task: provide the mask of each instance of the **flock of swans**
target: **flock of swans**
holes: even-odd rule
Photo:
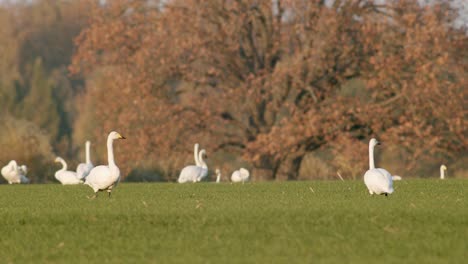
[[[91,161],[90,154],[90,142],[86,141],[86,163],[81,163],[76,167],[76,172],[67,170],[67,165],[64,159],[57,157],[54,161],[62,164],[62,168],[55,173],[55,178],[64,185],[83,184],[90,186],[93,190],[95,195],[89,198],[96,198],[99,191],[107,191],[110,198],[112,190],[120,182],[120,171],[116,164],[114,159],[113,144],[114,140],[126,138],[113,130],[107,137],[107,148],[108,164],[94,167]],[[369,168],[364,175],[364,182],[370,194],[386,195],[394,193],[393,184],[393,180],[401,180],[400,176],[392,175],[386,170],[382,168],[376,168],[374,161],[374,150],[375,146],[381,144],[373,137],[369,143]],[[208,174],[208,167],[203,157],[207,157],[205,148],[199,151],[199,143],[194,144],[194,157],[195,165],[190,165],[183,168],[178,179],[178,183],[199,182],[206,178]],[[27,171],[26,165],[19,166],[15,160],[13,160],[1,169],[1,174],[9,184],[14,184],[29,183],[29,179],[26,177]],[[232,173],[231,178],[231,182],[244,182],[248,181],[250,174],[248,170],[244,168],[240,168]],[[440,178],[445,180],[446,165],[440,166]],[[215,169],[216,183],[221,182],[221,173],[219,169]]]

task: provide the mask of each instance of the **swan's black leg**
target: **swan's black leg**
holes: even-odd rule
[[[388,193],[385,193],[386,198],[388,195]]]
[[[111,191],[108,191],[108,197],[111,198]]]

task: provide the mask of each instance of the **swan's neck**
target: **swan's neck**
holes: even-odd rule
[[[374,156],[374,146],[370,144],[369,145],[369,165],[370,169],[375,169]]]
[[[62,169],[59,171],[66,171],[67,169],[67,163],[62,159],[61,158],[60,162],[62,165]]]
[[[220,178],[221,176],[219,172],[217,175],[216,182],[220,182]]]
[[[199,155],[198,160],[199,158],[198,162],[199,160],[199,167],[206,168],[207,168],[207,166],[203,159],[203,152],[200,152]]]
[[[114,166],[116,166],[114,159],[113,146],[113,139],[109,137],[108,136],[107,142],[108,160],[109,167]]]
[[[441,167],[440,170],[440,178],[443,179],[445,178],[445,172],[443,167]]]
[[[201,165],[199,160],[198,157],[198,151],[199,145],[197,144],[195,144],[194,149],[194,157],[196,165],[196,166],[200,166]]]
[[[86,144],[86,162],[87,164],[91,163],[90,158],[90,144],[88,141]]]

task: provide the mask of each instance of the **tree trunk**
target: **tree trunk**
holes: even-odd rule
[[[299,173],[300,166],[303,158],[302,154],[301,156],[289,156],[287,157],[280,163],[278,168],[273,176],[275,180],[283,181],[288,180],[297,180]]]

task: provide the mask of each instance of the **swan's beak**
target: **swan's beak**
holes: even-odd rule
[[[118,139],[127,139],[125,137],[119,134],[118,135]]]
[[[378,142],[375,144],[380,145],[381,145],[381,142],[376,141]]]

